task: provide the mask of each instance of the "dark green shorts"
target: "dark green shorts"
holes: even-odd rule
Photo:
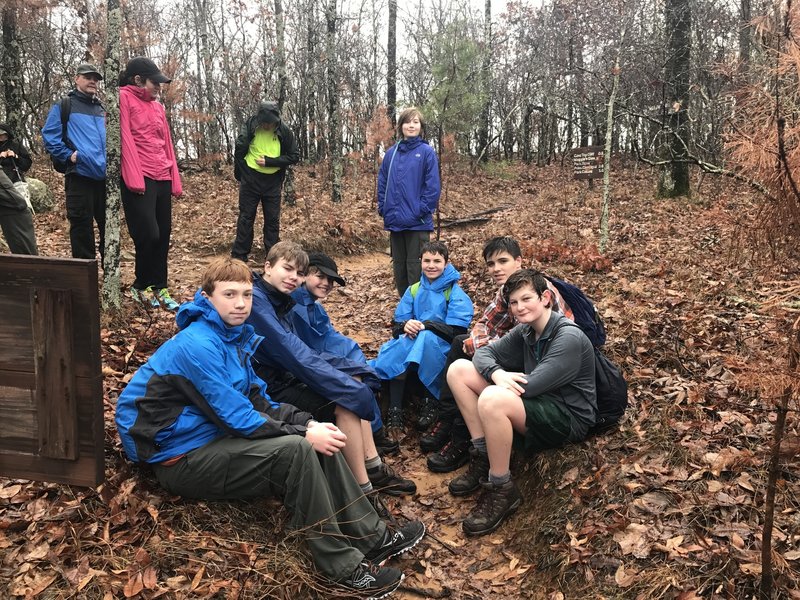
[[[568,443],[571,429],[571,416],[567,408],[558,400],[557,395],[546,394],[530,398],[521,397],[525,410],[527,431],[525,435],[515,432],[513,446],[515,450],[530,453],[534,453],[545,449],[559,448]]]

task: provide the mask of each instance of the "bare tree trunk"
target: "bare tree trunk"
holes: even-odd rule
[[[102,305],[104,310],[117,312],[121,307],[120,256],[120,206],[121,202],[120,183],[121,178],[120,157],[120,134],[119,87],[112,85],[108,85],[104,101],[106,109],[107,160],[106,181],[107,202],[106,211],[105,244],[103,271]],[[104,65],[104,77],[106,81],[112,81],[120,71],[122,18],[119,0],[107,0],[107,42]]]
[[[491,75],[492,42],[491,13],[491,0],[485,0],[484,15],[484,40],[483,57],[481,71],[481,82],[483,98],[483,104],[479,121],[478,140],[478,153],[482,158],[483,163],[488,161],[488,152],[485,150],[489,142],[489,130],[492,98],[490,81]]]
[[[319,159],[319,147],[318,143],[319,133],[319,126],[317,122],[316,89],[316,69],[317,59],[316,55],[317,49],[317,39],[314,19],[316,2],[311,1],[308,18],[307,37],[308,55],[309,59],[307,79],[309,81],[307,103],[308,129],[308,151],[307,155],[310,162],[315,164]]]
[[[689,122],[687,112],[689,101],[690,69],[691,65],[691,23],[690,0],[666,0],[666,25],[668,40],[667,80],[671,89],[670,101],[671,105],[669,117],[670,137],[669,150],[671,162],[669,166],[669,173],[663,172],[659,185],[659,196],[666,197],[688,196],[690,192],[689,167],[687,160],[689,143]]]
[[[287,77],[287,73],[285,43],[285,15],[283,9],[281,0],[274,0],[275,11],[277,51],[278,91],[278,96],[277,100],[279,108],[282,111],[286,99]]]
[[[195,33],[194,39],[195,43],[195,55],[198,87],[197,92],[197,108],[200,118],[195,119],[198,134],[195,142],[195,146],[197,150],[197,156],[200,161],[205,159],[207,152],[206,148],[207,132],[206,122],[203,118],[206,112],[205,99],[202,92],[204,75],[204,71],[202,62],[203,58],[203,53],[201,47],[202,34],[201,33],[202,24],[205,18],[204,4],[204,0],[193,0]]]
[[[23,90],[23,79],[19,40],[17,36],[17,7],[16,2],[8,2],[2,9],[3,64],[2,75],[7,122],[17,136],[23,137],[24,131]]]
[[[387,115],[394,128],[396,125],[396,77],[397,73],[396,62],[396,32],[397,10],[397,0],[389,0],[388,6],[389,10],[388,36],[387,45]]]
[[[739,51],[740,69],[746,71],[749,65],[750,59],[752,27],[750,23],[752,17],[751,10],[751,0],[740,0],[740,20],[739,43]]]
[[[611,92],[607,103],[604,154],[603,187],[603,196],[601,210],[599,252],[604,253],[608,242],[609,232],[609,218],[611,198],[610,189],[610,164],[611,160],[614,117],[614,106],[619,85],[620,73],[620,57],[625,36],[625,29],[623,29],[616,52],[613,74],[613,80]]]
[[[328,0],[326,7],[326,22],[327,26],[326,47],[326,83],[328,99],[329,142],[329,156],[331,168],[331,200],[336,203],[341,202],[342,196],[342,170],[340,121],[338,97],[337,59],[336,52],[336,27],[337,23],[336,6],[336,0]]]
[[[200,27],[200,48],[202,56],[203,76],[204,87],[198,90],[198,97],[205,95],[206,108],[209,118],[206,129],[207,133],[207,150],[211,156],[211,164],[215,172],[219,172],[222,158],[221,151],[220,128],[217,120],[218,116],[217,105],[213,87],[213,61],[209,44],[208,24],[209,14],[209,0],[198,0],[202,5],[203,10],[199,17]]]

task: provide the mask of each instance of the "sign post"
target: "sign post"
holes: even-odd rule
[[[589,184],[589,189],[593,189],[593,180],[599,178],[603,177],[604,146],[588,146],[573,149],[573,171],[575,180],[588,180]]]

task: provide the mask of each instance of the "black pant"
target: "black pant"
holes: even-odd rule
[[[97,223],[99,234],[99,250],[102,258],[104,254],[104,248],[106,213],[106,181],[93,179],[74,173],[65,175],[65,187],[67,216],[70,223],[70,239],[73,258],[96,259],[96,253],[93,222]]]
[[[135,247],[135,279],[133,287],[137,289],[145,289],[152,286],[156,290],[167,287],[168,256],[171,230],[171,197],[172,185],[171,181],[157,181],[145,178],[145,194],[135,194],[122,183],[122,200],[127,226]]]
[[[470,356],[463,352],[463,342],[469,337],[468,334],[462,334],[454,338],[448,353],[442,377],[443,379],[440,392],[439,403],[439,419],[445,422],[450,422],[453,424],[452,435],[453,440],[470,440],[470,434],[447,382],[446,377],[447,371],[452,363],[461,358],[471,360]]]
[[[239,195],[239,215],[237,220],[236,235],[231,254],[234,257],[246,261],[252,248],[254,233],[254,226],[258,205],[261,204],[264,218],[263,235],[265,256],[279,239],[281,199],[281,189],[285,171],[283,169],[274,174],[262,174],[245,167],[247,171],[242,178]]]
[[[11,208],[0,207],[0,226],[11,253],[16,254],[37,255],[38,253],[32,217],[30,211],[26,208],[19,210]]]
[[[423,245],[430,240],[431,231],[423,231],[410,230],[406,231],[390,231],[390,246],[395,284],[401,298],[408,287],[421,280],[421,271],[420,253]]]

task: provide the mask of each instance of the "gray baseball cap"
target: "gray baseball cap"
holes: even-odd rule
[[[76,75],[86,75],[93,74],[98,76],[100,80],[103,80],[102,74],[100,72],[94,65],[87,63],[81,63],[76,70]]]

